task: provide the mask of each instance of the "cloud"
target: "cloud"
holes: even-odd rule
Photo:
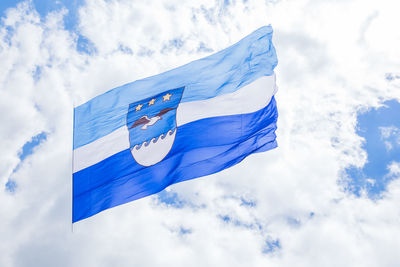
[[[388,165],[389,175],[392,176],[399,176],[400,174],[400,163],[398,162],[392,161],[394,162],[392,162]]]
[[[381,132],[381,137],[386,141],[384,141],[386,149],[389,151],[393,149],[393,145],[391,141],[391,140],[386,140],[393,136],[395,140],[393,140],[395,142],[395,146],[396,144],[400,144],[400,131],[397,127],[393,126],[389,126],[387,127],[381,127],[379,128]]]
[[[394,126],[389,126],[387,127],[379,127],[380,133],[381,131],[381,136],[383,139],[387,139],[393,135],[398,134],[396,133],[400,130],[398,129]]]
[[[15,195],[0,189],[0,237],[0,266],[211,266],[395,266],[399,264],[397,253],[400,247],[399,180],[393,179],[380,199],[372,200],[361,194],[359,198],[342,190],[348,184],[340,178],[344,168],[353,165],[361,167],[367,162],[367,154],[362,148],[363,140],[356,132],[357,113],[380,106],[385,100],[400,99],[398,79],[387,79],[387,73],[398,73],[400,58],[398,33],[393,28],[400,23],[396,11],[400,8],[392,1],[277,1],[212,1],[201,3],[194,1],[145,2],[89,0],[78,10],[79,20],[76,32],[66,31],[63,24],[64,10],[53,12],[42,18],[27,1],[7,11],[0,28],[0,98],[1,126],[0,181],[3,188],[13,170],[20,162],[18,154],[25,143],[41,132],[47,132],[47,137],[12,175],[19,188]],[[116,86],[170,69],[224,48],[259,27],[269,23],[275,28],[274,41],[279,59],[277,74],[279,89],[277,100],[280,114],[278,136],[279,148],[266,153],[253,155],[237,166],[217,174],[172,186],[165,198],[154,196],[111,209],[75,225],[71,234],[71,175],[72,107]],[[168,205],[168,197],[177,197],[182,205]],[[86,43],[89,53],[77,48]]]

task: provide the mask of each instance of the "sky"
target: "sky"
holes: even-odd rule
[[[374,1],[370,0],[331,1],[327,0],[166,1],[96,0],[51,1],[43,0],[17,1],[1,0],[0,5],[0,139],[0,266],[234,266],[400,266],[400,98],[400,33],[398,29],[400,4],[393,0]],[[279,63],[275,70],[279,89],[276,97],[279,113],[277,139],[279,148],[267,152],[252,155],[238,165],[216,174],[174,185],[158,194],[116,207],[73,225],[71,221],[71,199],[72,117],[73,107],[117,86],[171,69],[218,51],[236,42],[259,27],[269,24],[274,28],[273,42],[277,51]]]

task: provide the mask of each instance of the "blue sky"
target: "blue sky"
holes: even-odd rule
[[[78,51],[81,52],[90,54],[96,51],[95,49],[88,39],[81,35],[78,29],[79,19],[78,11],[79,7],[83,5],[85,1],[79,0],[59,0],[55,1],[51,0],[31,0],[32,3],[36,11],[39,13],[42,20],[48,13],[58,11],[62,9],[66,9],[68,11],[63,20],[65,29],[75,33],[78,37],[76,45]],[[8,8],[12,8],[17,6],[20,1],[8,0],[2,0],[0,3],[0,15],[4,16]]]
[[[379,194],[386,190],[386,185],[394,178],[390,176],[388,166],[393,162],[400,162],[400,103],[395,100],[391,100],[383,103],[382,107],[370,109],[359,114],[357,118],[357,134],[364,138],[363,148],[367,153],[367,163],[361,168],[351,167],[346,170],[351,179],[349,186],[349,190],[358,196],[362,190],[366,190],[370,197],[379,197]]]
[[[31,140],[25,143],[19,152],[18,155],[20,162],[15,168],[12,173],[16,172],[21,165],[27,157],[33,154],[36,147],[46,140],[47,136],[46,132],[42,132],[38,134],[34,136],[33,136]],[[18,185],[17,184],[12,178],[9,178],[6,184],[5,183],[6,190],[12,193],[16,190]]]
[[[78,16],[77,12],[78,8],[84,1],[76,0],[31,0],[36,10],[42,17],[46,16],[49,12],[56,11],[64,8],[68,10],[68,14],[64,18],[65,28],[69,30],[75,29],[78,22]],[[6,10],[11,7],[15,7],[20,1],[10,0],[2,0],[0,3],[0,13],[2,17]]]

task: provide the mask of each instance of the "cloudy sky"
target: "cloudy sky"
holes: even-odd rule
[[[395,0],[259,0],[192,1],[130,0],[35,0],[29,1],[1,0],[0,9],[0,266],[231,266],[380,266],[400,266],[400,72],[400,15],[400,4]],[[279,148],[265,153],[253,155],[238,165],[214,175],[174,185],[161,193],[108,210],[71,226],[71,197],[72,115],[73,107],[116,86],[162,72],[216,52],[234,43],[261,26],[269,24],[275,29],[273,39],[279,61],[276,71],[279,90],[276,96],[280,116],[277,131]]]

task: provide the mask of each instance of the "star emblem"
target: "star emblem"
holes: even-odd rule
[[[148,103],[149,106],[154,105],[154,104],[156,100],[157,99],[151,99]]]
[[[163,102],[164,102],[168,100],[169,101],[171,96],[173,95],[168,93],[167,94],[163,96]]]
[[[138,104],[140,105],[136,106],[135,111],[140,111],[143,105],[144,104]]]

